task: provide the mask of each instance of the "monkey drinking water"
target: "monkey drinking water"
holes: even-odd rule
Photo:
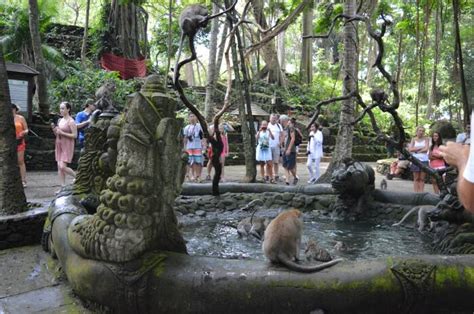
[[[334,265],[343,260],[341,259],[337,259],[317,265],[311,266],[304,266],[296,263],[299,259],[300,248],[303,226],[302,213],[296,209],[292,209],[281,213],[274,219],[269,224],[264,234],[264,239],[262,247],[264,255],[270,262],[283,265],[291,270],[302,272],[316,272]]]
[[[237,232],[239,237],[250,236],[250,235],[260,240],[263,238],[264,232],[266,228],[270,222],[270,219],[266,218],[258,217],[253,217],[253,214],[252,217],[248,217],[239,222],[237,226]]]
[[[430,220],[428,216],[428,214],[436,210],[436,207],[431,205],[419,205],[421,206],[416,206],[411,209],[398,223],[395,223],[391,226],[399,226],[412,214],[416,212],[418,212],[417,224],[418,224],[418,232],[422,232],[425,228],[429,223],[430,227],[429,230],[431,230],[433,226],[433,224]]]

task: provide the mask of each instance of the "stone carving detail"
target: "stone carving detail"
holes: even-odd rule
[[[96,214],[76,217],[71,223],[68,232],[68,236],[71,247],[79,254],[84,257],[114,262],[122,262],[134,259],[151,249],[162,249],[182,252],[186,252],[184,241],[178,231],[176,218],[173,211],[174,200],[179,195],[184,176],[185,162],[181,157],[181,146],[179,142],[181,123],[174,118],[176,106],[176,101],[161,90],[162,84],[156,76],[152,76],[147,79],[141,93],[136,94],[125,117],[118,143],[118,153],[115,174],[107,179],[106,188],[100,192],[100,203]]]
[[[337,214],[351,212],[358,214],[368,209],[370,202],[371,194],[374,189],[375,173],[371,167],[363,163],[355,161],[351,159],[347,159],[341,167],[333,173],[331,180],[332,187],[338,192],[338,199],[334,205],[334,209]]]
[[[415,311],[415,305],[422,306],[427,301],[426,297],[431,294],[434,285],[436,266],[428,264],[419,260],[405,260],[395,264],[395,265],[391,267],[391,271],[401,284],[404,295],[404,301],[401,305],[401,312],[411,312]]]

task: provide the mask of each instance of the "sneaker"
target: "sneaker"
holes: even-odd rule
[[[306,182],[309,184],[311,184],[315,182],[315,179],[313,178],[309,180]]]
[[[210,181],[211,180],[211,176],[209,175],[207,175],[206,178],[207,181]]]
[[[280,177],[279,176],[275,176],[275,182],[279,182],[280,181]]]
[[[293,183],[293,185],[297,185],[297,184],[299,180],[299,178],[297,177],[295,177]]]

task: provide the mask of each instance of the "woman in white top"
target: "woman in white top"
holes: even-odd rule
[[[257,143],[258,143],[256,151],[256,161],[260,164],[260,168],[261,176],[263,181],[267,181],[265,175],[265,164],[267,167],[267,176],[269,176],[270,182],[274,183],[272,164],[272,152],[270,148],[270,140],[275,138],[269,128],[268,130],[268,125],[267,121],[262,121],[261,126],[256,136]]]
[[[319,123],[315,123],[310,126],[309,141],[307,155],[307,166],[309,173],[309,179],[308,183],[315,183],[320,176],[320,161],[323,154],[323,135],[319,128]]]
[[[416,136],[412,140],[410,144],[408,149],[412,156],[416,158],[425,165],[428,166],[429,162],[428,152],[429,150],[429,138],[424,136],[425,128],[419,125],[416,129]],[[414,192],[424,192],[424,182],[426,175],[421,169],[412,163],[409,169],[413,172],[414,188]]]

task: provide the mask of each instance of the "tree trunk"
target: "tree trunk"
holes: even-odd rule
[[[438,64],[440,60],[440,55],[439,50],[441,38],[441,7],[442,3],[440,2],[437,6],[436,10],[435,19],[435,29],[434,52],[434,60],[432,76],[431,81],[431,85],[429,98],[427,106],[426,118],[431,119],[434,107],[438,105],[437,76],[438,68]]]
[[[285,39],[285,31],[284,31],[279,34],[278,33],[277,42],[277,48],[278,58],[281,70],[282,70],[284,74],[286,70],[286,58]]]
[[[83,40],[81,50],[81,61],[84,68],[86,67],[86,63],[87,59],[86,57],[87,45],[88,34],[89,24],[90,2],[90,0],[87,0],[86,3],[86,12],[85,23]]]
[[[193,66],[191,62],[187,63],[184,67],[185,69],[185,77],[186,81],[189,86],[193,86],[197,85],[195,83],[194,71]]]
[[[38,5],[37,0],[29,0],[29,24],[32,42],[33,52],[34,52],[35,68],[40,74],[36,77],[36,89],[38,97],[38,104],[40,113],[47,118],[49,115],[49,107],[47,89],[46,87],[47,85],[45,74],[45,70],[44,59],[42,51],[40,34],[39,27],[39,16]]]
[[[463,59],[462,49],[460,36],[459,25],[459,17],[460,11],[459,4],[459,0],[453,0],[453,11],[455,34],[455,45],[457,48],[457,54],[459,65],[459,74],[461,86],[461,99],[463,106],[463,122],[465,127],[469,122],[469,118],[470,110],[469,106],[468,101],[465,78],[464,74]]]
[[[397,61],[396,80],[400,87],[400,102],[402,102],[403,96],[403,84],[400,79],[401,79],[401,70],[402,72],[401,62],[403,54],[403,35],[401,31],[400,30],[398,41],[398,46]]]
[[[110,49],[116,54],[120,54],[127,58],[136,59],[145,56],[145,51],[141,52],[140,41],[146,42],[146,25],[140,25],[139,20],[139,14],[143,12],[143,10],[138,10],[137,5],[130,1],[112,0],[110,13],[108,19],[109,28],[108,33]]]
[[[302,51],[300,64],[300,78],[301,82],[307,84],[311,84],[313,75],[312,67],[313,43],[313,39],[302,39]],[[313,35],[313,1],[312,3],[306,7],[303,12],[302,22],[303,26],[303,36],[309,35]]]
[[[274,39],[273,39],[263,46],[261,50],[263,58],[268,69],[268,83],[274,83],[280,86],[286,86],[287,83],[285,75],[282,72],[278,61],[276,48]],[[266,21],[263,8],[264,6],[264,0],[253,0],[252,3],[253,12],[255,19],[260,26],[264,29],[268,29],[269,27]]]
[[[217,54],[216,67],[216,81],[220,74],[220,69],[221,67],[224,54],[225,47],[225,43],[228,31],[228,25],[226,22],[225,25],[221,35],[218,52]]]
[[[333,151],[332,159],[325,174],[324,173],[317,182],[329,182],[331,178],[333,171],[339,167],[344,159],[352,157],[353,126],[351,123],[353,120],[355,105],[353,98],[348,99],[343,101],[340,114],[338,133],[334,153]],[[344,39],[343,72],[343,95],[349,94],[357,89],[357,64],[358,60],[357,33],[355,21],[344,25],[343,34]],[[344,14],[350,16],[355,15],[356,5],[356,0],[348,0],[344,2]]]
[[[27,210],[26,199],[22,185],[17,159],[15,127],[13,121],[14,121],[12,112],[11,105],[7,74],[2,49],[0,49],[0,215],[5,214],[14,214]]]
[[[206,89],[205,101],[204,116],[207,121],[211,121],[214,113],[213,112],[214,104],[213,99],[215,86],[216,76],[216,56],[219,27],[218,19],[214,18],[211,23],[211,29],[209,51],[208,71]],[[218,6],[216,4],[212,4],[213,10],[212,15],[217,14],[219,10]]]
[[[248,75],[245,67],[245,63],[241,44],[241,40],[238,28],[235,33],[236,39],[231,47],[233,68],[234,70],[235,90],[238,94],[238,101],[239,115],[241,126],[241,132],[243,140],[245,163],[245,168],[246,170],[244,180],[246,182],[255,182],[256,177],[255,130],[253,122],[253,117],[251,113],[250,102],[250,96],[248,82]],[[229,29],[232,29],[233,24],[231,19],[228,18]],[[242,71],[243,79],[242,81],[239,69],[239,64]],[[230,7],[230,1],[226,0],[226,7]],[[240,64],[238,59],[240,54]]]
[[[173,0],[169,0],[168,15],[168,37],[167,41],[168,55],[167,60],[166,73],[167,77],[170,70],[171,61],[172,41],[172,18],[173,4]],[[164,88],[166,89],[168,85],[168,79],[164,80]]]
[[[375,75],[375,70],[373,66],[375,62],[377,54],[377,45],[375,41],[371,37],[368,42],[368,46],[367,67],[367,76],[366,80],[369,87],[372,87],[373,83],[372,84],[374,73]]]

